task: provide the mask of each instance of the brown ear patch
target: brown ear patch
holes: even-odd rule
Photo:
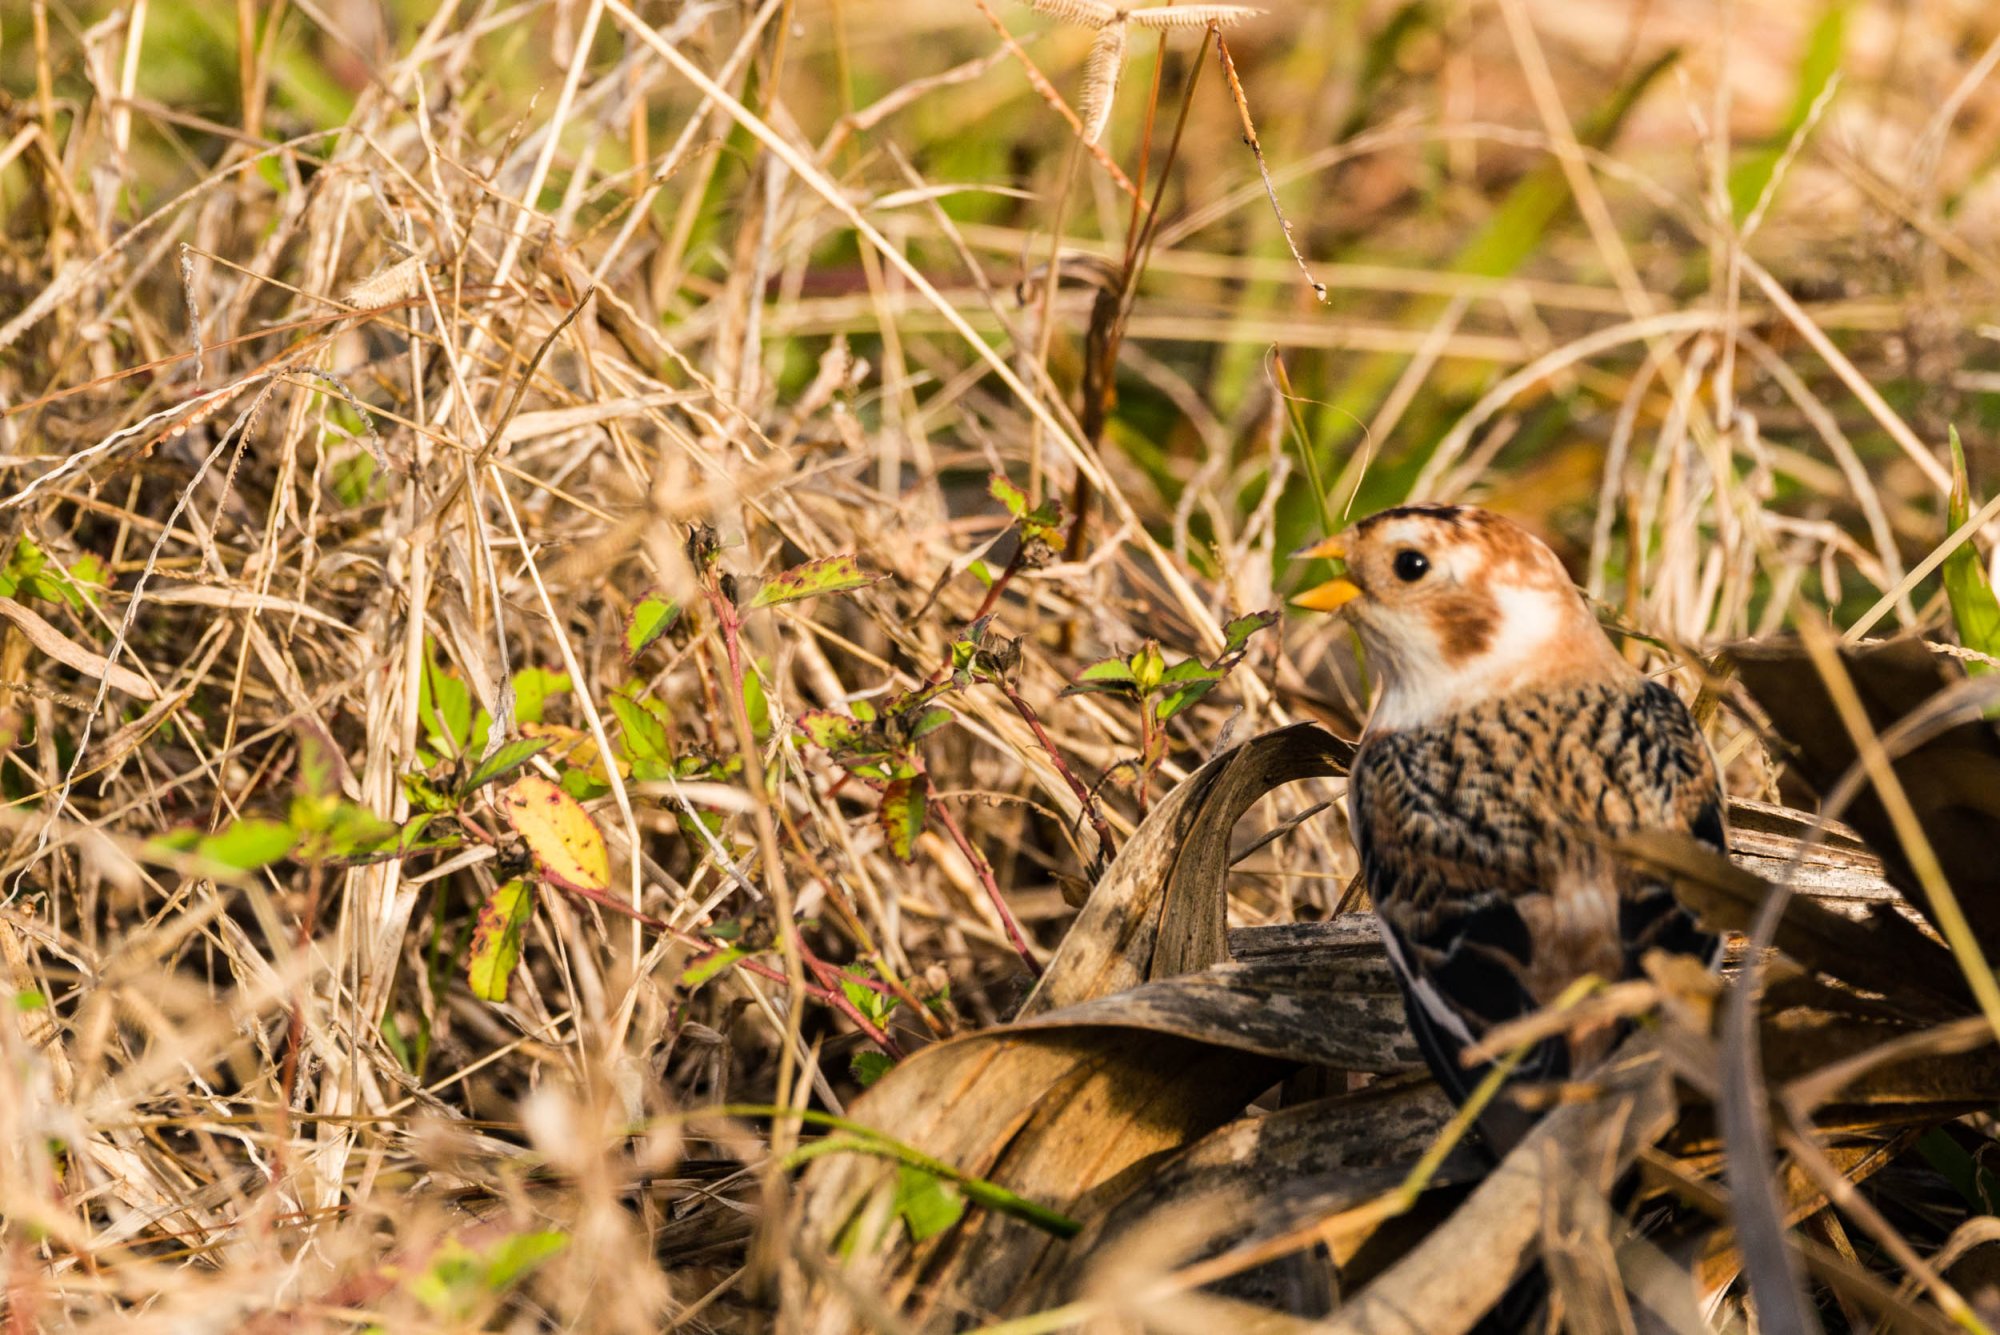
[[[1435,598],[1428,608],[1443,657],[1455,666],[1484,653],[1491,645],[1499,629],[1500,610],[1495,600],[1485,592],[1462,591]]]

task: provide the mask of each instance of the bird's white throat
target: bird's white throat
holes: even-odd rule
[[[1546,678],[1563,676],[1583,662],[1617,658],[1575,595],[1542,587],[1496,585],[1492,590],[1497,615],[1493,637],[1475,653],[1456,658],[1446,650],[1439,628],[1426,625],[1362,626],[1362,633],[1381,686],[1368,726],[1373,732],[1429,725],[1452,714],[1516,692]]]

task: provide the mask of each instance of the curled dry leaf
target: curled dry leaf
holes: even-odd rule
[[[1788,905],[1773,944],[1808,969],[1873,992],[1894,996],[1924,1015],[1961,1014],[1971,1003],[1971,993],[1944,947],[1889,908],[1859,921],[1803,897]],[[1620,840],[1619,852],[1670,880],[1676,895],[1712,929],[1746,933],[1775,886],[1685,835],[1650,830]]]
[[[1324,960],[1303,961],[1284,949],[1228,964],[1224,914],[1230,831],[1251,802],[1283,783],[1339,771],[1350,748],[1305,724],[1264,736],[1218,756],[1165,799],[1122,849],[1023,1012],[1023,1022],[929,1047],[898,1064],[857,1102],[852,1113],[966,1172],[1088,1221],[1129,1192],[1133,1165],[1191,1144],[1241,1111],[1299,1060],[1339,1060],[1374,1069],[1403,1069],[1415,1060],[1385,968],[1363,938],[1341,929],[1318,929],[1333,945]],[[852,1227],[893,1200],[895,1174],[882,1164],[852,1155],[817,1159],[806,1175],[805,1244],[841,1257],[842,1277],[810,1303],[818,1333],[862,1328],[839,1295],[862,1288],[910,1311],[918,1327],[948,1328],[960,1313],[1018,1310],[1026,1294],[1076,1252],[1044,1233],[1007,1217],[975,1210],[958,1226],[920,1244],[896,1229],[858,1233]],[[1328,1026],[1323,1017],[1349,987],[1370,1000],[1383,1024]],[[1213,964],[1208,975],[1174,977]]]
[[[1962,671],[1912,637],[1871,645],[1842,647],[1841,658],[1873,728],[1891,752],[1893,766],[1970,927],[1990,960],[2000,956],[2000,861],[1992,853],[2000,844],[2000,737],[1984,719],[1967,719],[1909,746],[1898,743],[1895,729],[1963,678]],[[1798,641],[1735,646],[1729,651],[1741,681],[1792,749],[1788,759],[1799,776],[1822,795],[1830,793],[1856,764],[1858,752],[1818,672]],[[1864,786],[1842,815],[1883,859],[1890,880],[1939,925],[1874,787]]]
[[[600,828],[578,801],[555,784],[537,775],[525,775],[503,790],[498,804],[512,827],[525,842],[544,878],[564,888],[601,894],[610,887],[609,853]]]
[[[1218,755],[1160,801],[1097,885],[1034,993],[1022,1007],[1022,1019],[1132,987],[1150,977],[1167,977],[1227,958],[1222,880],[1228,864],[1230,830],[1254,801],[1285,782],[1344,773],[1354,748],[1315,725],[1301,724],[1266,734]]]
[[[1099,1216],[1042,1275],[1030,1307],[1049,1308],[1093,1287],[1124,1245],[1135,1241],[1163,1218],[1198,1220],[1198,1232],[1182,1240],[1184,1259],[1194,1260],[1280,1236],[1392,1190],[1451,1117],[1452,1107],[1434,1082],[1426,1080],[1386,1084],[1233,1120],[1148,1172],[1132,1192]],[[1341,1251],[1324,1260],[1301,1256],[1294,1275],[1277,1274],[1277,1267],[1259,1267],[1224,1282],[1220,1291],[1279,1310],[1304,1314],[1325,1310],[1332,1286],[1325,1263],[1347,1267],[1353,1256]],[[1474,1180],[1486,1165],[1474,1152],[1461,1150],[1449,1158],[1435,1179],[1441,1187]],[[1351,1283],[1361,1277],[1351,1268],[1340,1277]]]

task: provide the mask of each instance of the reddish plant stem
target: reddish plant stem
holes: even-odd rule
[[[1091,793],[1065,761],[1044,729],[1035,710],[1010,683],[996,676],[994,680],[1017,713],[1029,727],[1054,767],[1072,791],[1099,840],[1099,862],[1108,862],[1115,852],[1111,832]]]
[[[1020,569],[1021,548],[1017,546],[1015,554],[999,576],[995,578],[989,587],[981,604],[970,620],[975,623],[991,612],[1006,589]]]
[[[972,845],[944,802],[937,802],[936,807],[940,820],[978,876],[1010,941],[1032,975],[1038,979],[1043,973],[1002,895],[991,867]]]
[[[882,988],[906,1004],[914,1014],[921,1018],[936,1038],[949,1037],[949,1032],[931,1009],[919,1000],[893,971],[844,891],[807,847],[789,812],[780,807],[778,815],[796,852],[822,887],[828,899],[845,922],[859,947],[881,980]],[[862,980],[867,986],[876,987],[871,980]]]
[[[844,976],[832,966],[820,959],[801,942],[801,955],[806,965],[834,997],[833,1005],[868,1037],[892,1057],[900,1060],[905,1054],[898,1044],[883,1030],[866,1018],[840,988]],[[868,980],[850,980],[866,984]]]

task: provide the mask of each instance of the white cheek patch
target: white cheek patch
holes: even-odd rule
[[[1493,590],[1500,613],[1498,635],[1482,656],[1494,667],[1509,667],[1524,664],[1544,654],[1563,628],[1564,610],[1545,590],[1503,585]]]
[[[1399,669],[1387,673],[1369,726],[1389,730],[1422,725],[1490,695],[1510,681],[1547,665],[1566,631],[1565,609],[1547,589],[1500,584],[1494,590],[1499,626],[1493,640],[1472,658],[1449,664],[1426,622],[1417,622],[1384,634],[1385,648]],[[1475,570],[1484,565],[1476,554],[1472,559]]]

